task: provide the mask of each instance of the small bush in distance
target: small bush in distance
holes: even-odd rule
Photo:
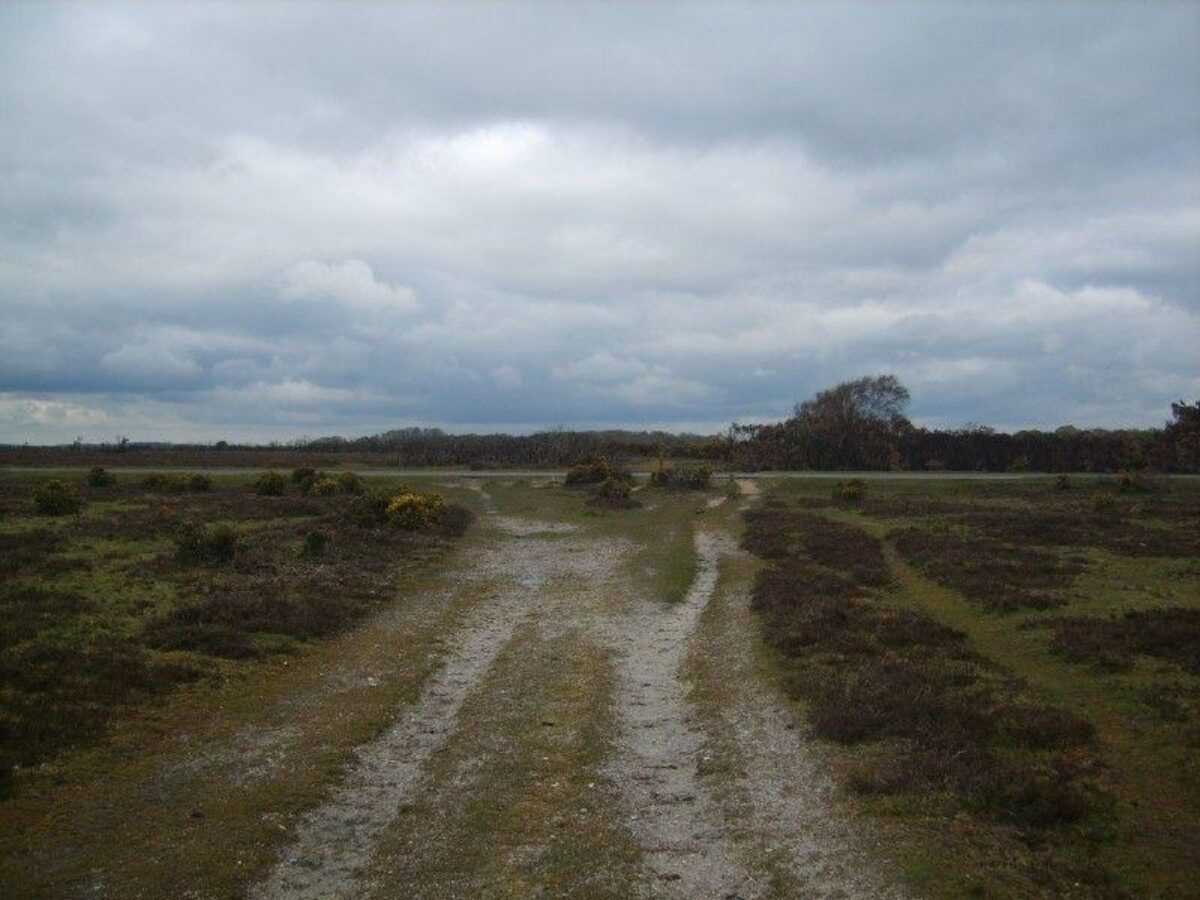
[[[212,487],[212,481],[210,477],[202,474],[192,474],[188,480],[188,490],[197,493],[210,491]]]
[[[336,478],[337,484],[340,490],[345,493],[355,495],[362,494],[365,490],[362,479],[357,473],[350,471],[345,471],[338,474]]]
[[[1101,494],[1096,496],[1093,502],[1093,511],[1097,516],[1110,517],[1115,515],[1117,511],[1117,505],[1115,500],[1112,496],[1105,494]]]
[[[474,518],[472,512],[467,508],[457,504],[450,504],[445,506],[438,524],[439,532],[448,537],[461,537],[467,530]]]
[[[331,536],[327,532],[319,530],[315,530],[305,533],[302,555],[306,557],[313,558],[323,556]]]
[[[50,480],[39,485],[34,492],[34,499],[35,507],[38,513],[51,516],[75,514],[79,513],[83,504],[82,499],[74,487],[60,480]]]
[[[156,472],[146,476],[142,482],[142,487],[147,490],[154,491],[162,491],[171,488],[172,479],[165,473]]]
[[[832,498],[836,501],[854,503],[860,502],[864,498],[865,492],[865,483],[860,479],[851,479],[837,482],[832,493]]]
[[[632,475],[614,466],[604,457],[598,457],[593,463],[575,465],[569,468],[564,482],[567,487],[571,487],[584,485],[599,484],[609,479],[614,479],[628,483],[632,481]]]
[[[87,483],[90,487],[99,488],[111,486],[115,484],[117,480],[115,475],[109,472],[103,467],[97,466],[90,469],[87,478]]]
[[[1069,476],[1064,473],[1057,475],[1054,486],[1056,490],[1061,491],[1070,490],[1072,486]]]
[[[616,509],[625,509],[639,507],[640,503],[632,498],[630,485],[624,481],[614,478],[608,478],[595,488],[587,501],[588,505]]]
[[[1138,473],[1127,471],[1123,471],[1118,474],[1117,485],[1118,492],[1123,493],[1143,493],[1147,492],[1148,488]]]
[[[354,525],[365,528],[377,527],[387,522],[388,516],[388,497],[377,493],[365,493],[353,498],[346,508],[345,516],[348,521]]]
[[[308,492],[316,496],[330,496],[338,493],[340,489],[338,483],[335,479],[328,477],[322,477],[313,482]]]
[[[258,475],[252,483],[252,488],[255,493],[261,496],[282,496],[286,489],[286,479],[280,473],[273,471],[267,471]]]
[[[705,464],[695,465],[685,465],[668,468],[659,463],[659,467],[650,475],[650,482],[652,486],[671,488],[697,490],[706,490],[710,485],[713,473],[711,467]]]
[[[176,549],[176,557],[181,562],[189,564],[214,563],[225,563],[234,560],[240,547],[240,542],[235,529],[228,525],[204,526],[189,523],[180,527],[173,538]]]
[[[290,480],[300,489],[302,493],[307,493],[312,484],[322,475],[315,468],[306,466],[295,468],[290,475]]]
[[[432,529],[438,522],[444,509],[444,500],[440,494],[431,493],[405,492],[392,497],[387,506],[387,518],[395,526],[406,530],[423,531]]]

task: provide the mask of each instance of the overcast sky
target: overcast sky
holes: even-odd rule
[[[520,431],[550,426],[660,426],[701,430],[779,418],[815,390],[860,373],[895,372],[913,391],[912,417],[931,426],[980,421],[1003,427],[1161,424],[1172,400],[1200,396],[1200,4],[870,5],[700,4],[210,5],[68,3],[0,6],[0,440],[273,438],[366,433],[410,423]]]

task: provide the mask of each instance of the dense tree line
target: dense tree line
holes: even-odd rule
[[[90,464],[236,466],[353,465],[419,467],[563,467],[603,457],[636,466],[660,459],[704,459],[728,468],[748,470],[1063,471],[1107,472],[1149,469],[1166,472],[1200,473],[1200,402],[1171,404],[1171,420],[1161,429],[1080,429],[1067,425],[1052,431],[1027,430],[1010,434],[974,424],[950,431],[916,427],[905,415],[910,393],[894,375],[877,375],[852,380],[819,393],[796,407],[792,416],[777,424],[735,425],[719,436],[682,435],[659,431],[548,431],[527,435],[493,434],[450,434],[435,428],[405,428],[353,439],[330,437],[264,446],[217,444],[185,445],[135,443],[123,438],[111,445],[86,445],[79,441],[65,447],[0,447],[0,463],[53,465]]]
[[[603,456],[627,460],[649,460],[662,456],[682,458],[711,455],[722,452],[721,441],[694,435],[682,435],[660,432],[554,430],[527,435],[491,434],[448,434],[439,429],[407,428],[352,440],[330,437],[307,442],[305,448],[315,451],[363,451],[389,454],[402,466],[549,466],[562,467]]]
[[[1200,404],[1172,403],[1172,419],[1163,429],[1085,430],[1067,425],[1052,431],[1025,430],[1010,434],[974,425],[955,430],[935,430],[914,426],[904,414],[910,393],[893,375],[863,377],[822,392],[796,408],[794,415],[781,423],[731,427],[723,461],[736,468],[796,470],[1021,471],[1112,471],[1152,469],[1165,472],[1200,472]]]

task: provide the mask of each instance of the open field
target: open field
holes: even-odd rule
[[[10,772],[0,810],[0,882],[12,897],[530,897],[1191,897],[1200,878],[1200,483],[1178,478],[1120,491],[1117,480],[1075,475],[1061,491],[1051,477],[869,479],[860,496],[832,497],[829,477],[718,478],[707,492],[635,486],[633,509],[594,508],[553,473],[377,473],[366,486],[393,494],[406,482],[473,513],[424,532],[353,523],[354,492],[256,495],[251,472],[211,471],[207,491],[182,478],[144,485],[145,471],[117,470],[118,484],[85,489],[78,515],[35,515],[34,489],[52,475],[80,481],[82,472],[7,472],[0,476],[1,749]],[[231,525],[236,547],[226,559],[216,529]]]

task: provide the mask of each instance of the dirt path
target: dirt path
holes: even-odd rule
[[[694,533],[696,576],[683,602],[668,605],[621,571],[636,549],[631,541],[593,536],[578,524],[509,514],[480,488],[490,548],[463,577],[496,585],[473,608],[449,643],[451,650],[413,703],[400,710],[391,728],[358,750],[352,767],[329,799],[306,816],[278,866],[251,893],[256,900],[388,896],[403,888],[412,897],[519,895],[512,883],[543,895],[570,894],[582,884],[606,884],[605,896],[704,898],[826,897],[895,898],[906,896],[882,877],[875,847],[836,800],[835,786],[789,708],[764,677],[755,657],[756,640],[746,592],[749,577],[723,579],[723,564],[740,558],[718,501],[703,506],[719,518]],[[558,769],[526,728],[523,707],[536,708],[570,670],[571,662],[552,651],[557,643],[592,667],[586,684],[572,686],[578,704],[609,711],[612,734],[590,748],[606,747],[593,770]],[[562,868],[555,890],[546,893],[548,862],[564,853],[544,819],[607,835],[585,853],[583,869]],[[539,822],[522,824],[490,812],[481,827],[470,798],[540,810]],[[587,857],[629,859],[615,850],[614,830],[626,833],[636,861],[621,873],[588,871]],[[571,801],[567,782],[588,779]],[[572,810],[576,803],[600,804],[600,808]]]
[[[843,806],[818,751],[762,663],[748,595],[754,563],[735,547],[736,511],[754,501],[757,485],[739,482],[741,502],[663,494],[638,512],[595,516],[559,490],[474,485],[483,519],[454,566],[344,640],[336,653],[316,653],[272,694],[218,733],[171,737],[176,752],[150,768],[124,807],[100,795],[87,819],[42,858],[61,859],[110,833],[126,837],[108,856],[83,856],[35,896],[325,898],[585,897],[590,898],[899,898],[906,895],[888,880],[884,849]],[[655,572],[679,555],[674,536],[691,532],[696,562],[693,583],[679,603],[655,595]],[[213,885],[206,874],[222,864],[232,869]]]
[[[428,679],[415,703],[401,710],[392,726],[376,739],[358,749],[348,773],[331,797],[304,818],[288,850],[270,875],[250,892],[256,900],[271,898],[303,900],[357,896],[367,888],[362,875],[374,856],[381,836],[417,793],[436,789],[423,779],[432,757],[455,739],[464,702],[487,686],[496,660],[534,610],[553,621],[562,604],[546,609],[551,584],[569,580],[602,583],[609,572],[620,569],[617,558],[630,550],[628,542],[566,539],[578,526],[500,515],[490,495],[479,490],[487,525],[495,533],[487,551],[462,577],[463,582],[482,581],[497,586],[473,608],[465,622],[448,643],[451,648],[440,669]],[[577,616],[584,607],[576,605],[572,610]]]
[[[385,734],[359,750],[348,777],[329,800],[305,818],[290,849],[270,877],[251,893],[255,898],[295,898],[301,900],[349,896],[355,886],[355,873],[370,860],[379,829],[391,822],[410,795],[425,763],[443,744],[465,698],[476,686],[529,611],[531,598],[541,582],[536,566],[529,565],[516,583],[495,593],[472,612],[470,619],[454,639],[453,648],[441,669],[427,682],[416,704],[402,712]],[[491,567],[503,561],[494,556],[487,561]]]
[[[653,878],[649,888],[654,895],[727,898],[751,896],[754,882],[739,860],[716,804],[696,775],[702,757],[703,736],[692,726],[686,686],[681,670],[690,637],[717,583],[718,541],[708,531],[696,534],[697,576],[683,602],[667,609],[653,598],[640,599],[608,623],[609,638],[619,651],[617,707],[621,730],[610,771],[611,777],[623,787],[630,827],[638,839]]]

